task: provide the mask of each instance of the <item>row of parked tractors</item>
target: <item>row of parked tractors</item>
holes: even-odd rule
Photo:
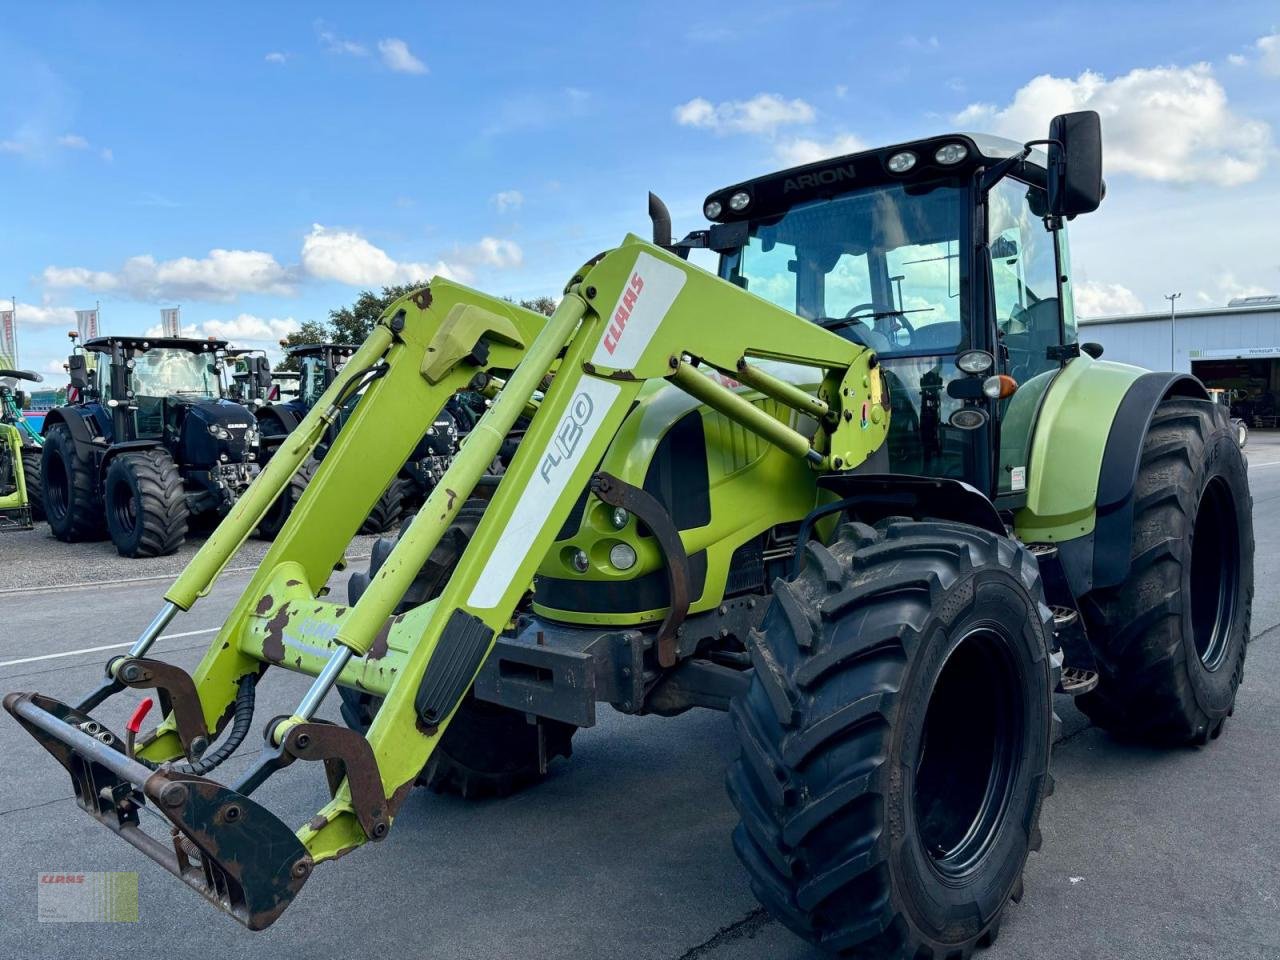
[[[47,412],[41,430],[35,430],[21,415],[27,401],[18,381],[38,382],[43,378],[29,371],[0,370],[0,517],[8,527],[28,528],[45,519],[56,538],[69,542],[110,539],[123,557],[152,557],[176,552],[192,526],[210,525],[227,512],[300,422],[354,352],[355,346],[329,343],[294,345],[285,351],[296,370],[273,370],[264,351],[230,348],[225,340],[104,336],[74,345],[68,360],[67,402]],[[483,411],[486,401],[480,394],[461,393],[440,416],[374,506],[360,530],[365,533],[385,533],[419,505],[447,467],[460,442]],[[353,391],[310,460],[259,524],[255,535],[270,540],[278,532],[361,394]]]

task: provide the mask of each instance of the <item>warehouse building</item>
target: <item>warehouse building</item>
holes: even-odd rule
[[[1193,373],[1209,387],[1229,390],[1233,415],[1241,417],[1253,427],[1276,428],[1280,394],[1280,296],[1236,298],[1225,308],[1178,310],[1173,318],[1166,312],[1080,320],[1079,337],[1082,342],[1094,341],[1103,345],[1105,358],[1157,370],[1170,370]]]

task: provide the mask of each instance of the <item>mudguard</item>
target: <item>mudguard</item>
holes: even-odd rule
[[[1022,541],[1057,543],[1072,590],[1077,597],[1095,588],[1120,583],[1128,572],[1133,510],[1132,497],[1144,438],[1155,410],[1165,398],[1176,395],[1208,399],[1203,387],[1193,376],[1175,373],[1152,373],[1135,366],[1093,359],[1084,354],[1071,360],[1049,386],[1035,422],[1026,469],[1026,505],[1015,514],[1015,530]]]
[[[92,459],[94,447],[93,442],[94,433],[90,427],[91,414],[74,407],[63,407],[50,410],[46,415],[41,430],[42,435],[47,437],[52,426],[62,423],[67,425],[79,456],[85,459]]]

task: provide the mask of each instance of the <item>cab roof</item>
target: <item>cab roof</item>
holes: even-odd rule
[[[778,171],[714,191],[704,200],[704,210],[714,202],[720,205],[719,212],[709,220],[725,223],[778,214],[802,202],[829,198],[856,188],[893,183],[908,183],[969,176],[977,169],[1022,153],[1024,145],[1016,141],[981,133],[952,133],[852,153]],[[1034,184],[1044,186],[1048,158],[1042,149],[1033,148],[1017,172],[1020,177]],[[968,152],[962,161],[948,165],[938,162],[934,157],[940,148],[949,144],[962,144]],[[895,173],[887,166],[889,158],[904,152],[914,153],[917,162],[905,173]],[[742,191],[750,197],[747,206],[735,211],[728,200]]]
[[[98,336],[83,343],[83,347],[87,350],[101,352],[109,352],[117,346],[138,351],[161,348],[186,350],[195,353],[219,351],[226,348],[228,340],[175,337]]]

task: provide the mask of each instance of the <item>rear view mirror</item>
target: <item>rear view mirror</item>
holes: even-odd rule
[[[67,366],[71,385],[82,391],[87,390],[91,386],[85,357],[80,354],[74,354],[69,357]]]
[[[31,399],[28,393],[18,389],[14,394],[15,402],[19,410],[29,410],[31,406]]]
[[[269,361],[264,357],[255,357],[251,359],[252,365],[252,374],[258,387],[263,390],[268,390],[272,385],[272,376]]]
[[[1067,218],[1095,211],[1103,198],[1101,126],[1098,114],[1093,111],[1081,111],[1057,116],[1050,123],[1048,154],[1048,195],[1049,211],[1052,215]]]

